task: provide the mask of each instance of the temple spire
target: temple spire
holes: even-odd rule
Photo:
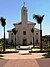
[[[22,12],[21,16],[22,24],[27,24],[28,18],[28,13],[26,5],[25,7],[25,2],[23,2],[23,6],[21,10],[21,14]]]

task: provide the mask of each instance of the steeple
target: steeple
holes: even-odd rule
[[[22,24],[26,24],[28,19],[28,15],[27,17],[28,14],[27,11],[28,13],[27,8],[24,1],[24,4],[21,10],[21,18]]]

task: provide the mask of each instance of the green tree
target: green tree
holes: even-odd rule
[[[42,21],[44,17],[44,15],[40,16],[42,15],[34,15],[33,18],[38,22],[36,23],[40,24],[40,40],[41,44],[40,47],[40,51],[42,51]]]
[[[6,19],[2,17],[0,19],[2,27],[3,25],[4,31],[4,42],[3,47],[3,51],[5,51],[5,31]]]

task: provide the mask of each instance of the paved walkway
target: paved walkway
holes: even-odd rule
[[[50,58],[45,58],[41,55],[43,55],[43,53],[27,53],[29,52],[24,50],[24,51],[25,52],[21,51],[18,53],[13,53],[5,54],[3,58],[1,59],[0,60],[0,67],[50,67]]]
[[[50,67],[50,58],[45,58],[43,59],[0,59],[0,67]]]

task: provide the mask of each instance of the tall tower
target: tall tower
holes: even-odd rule
[[[27,14],[28,11],[26,6],[25,5],[25,1],[24,4],[21,10],[21,18],[22,24],[26,24],[28,20],[28,12]]]

